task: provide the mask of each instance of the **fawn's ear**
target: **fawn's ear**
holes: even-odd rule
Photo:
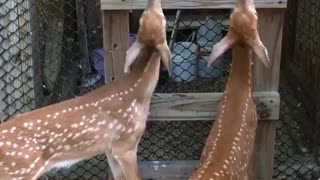
[[[256,54],[258,58],[264,65],[267,69],[269,69],[271,65],[270,64],[270,60],[269,58],[267,49],[261,41],[262,40],[258,39],[257,40],[256,39],[252,45],[253,50],[255,54]]]
[[[227,34],[223,39],[213,46],[212,51],[209,58],[207,62],[207,65],[208,67],[218,58],[226,51],[232,47],[232,46],[236,41],[236,37],[230,28]]]
[[[170,50],[168,46],[166,41],[162,44],[161,44],[156,47],[160,54],[161,55],[161,59],[163,64],[167,70],[169,74],[170,77],[171,75],[171,66],[172,68],[171,59],[172,55]]]
[[[129,72],[130,68],[130,67],[132,64],[134,62],[141,51],[143,47],[142,44],[136,41],[136,42],[133,43],[131,47],[127,50],[126,54],[126,58],[124,68],[124,72],[127,73]]]

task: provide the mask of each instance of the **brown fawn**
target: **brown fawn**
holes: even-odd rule
[[[105,153],[108,157],[108,161],[115,179],[118,180],[122,179],[135,180],[140,179],[137,163],[137,147],[140,139],[144,132],[149,111],[149,106],[151,98],[159,77],[160,62],[160,54],[152,49],[144,49],[137,58],[139,61],[138,67],[121,80],[116,81],[111,84],[103,86],[85,95],[45,107],[23,114],[0,125],[0,180],[35,180],[39,177],[53,168],[58,168],[73,164],[81,160],[88,159],[96,155]]]
[[[169,69],[171,66],[171,52],[168,46],[166,38],[166,20],[162,8],[161,4],[161,0],[148,0],[146,8],[143,13],[139,20],[139,24],[140,24],[137,36],[137,39],[127,51],[126,62],[124,68],[124,72],[129,72],[130,67],[136,57],[143,48],[150,48],[158,50],[161,55],[163,65],[168,71],[170,77],[171,73],[171,69]]]
[[[208,66],[210,65],[228,49],[232,47],[232,65],[225,92],[222,100],[219,105],[217,113],[217,119],[212,128],[201,156],[199,168],[191,175],[190,180],[253,180],[253,162],[254,144],[257,125],[257,116],[256,107],[252,98],[252,61],[253,51],[268,69],[270,65],[266,48],[260,40],[257,28],[258,17],[253,0],[238,0],[236,7],[230,15],[230,27],[226,36],[218,43],[214,46],[208,62]]]

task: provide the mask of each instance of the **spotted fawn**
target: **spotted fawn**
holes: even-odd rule
[[[253,53],[255,53],[265,66],[269,68],[269,60],[266,48],[260,40],[257,28],[258,17],[253,0],[238,0],[236,7],[230,15],[230,27],[226,36],[219,42],[213,46],[212,52],[208,61],[208,66],[210,65],[227,50],[232,48],[232,65],[223,98],[219,105],[217,113],[217,119],[212,128],[202,153],[199,167],[192,175],[189,179],[194,180],[253,180],[253,157],[255,137],[257,125],[257,114],[256,107],[252,98],[252,63]]]
[[[144,132],[149,111],[150,100],[157,83],[159,77],[160,61],[160,53],[148,49],[144,49],[137,58],[139,61],[138,67],[121,80],[116,81],[108,85],[105,85],[85,95],[35,110],[16,117],[0,125],[0,180],[35,180],[42,175],[52,169],[68,166],[82,160],[91,158],[99,154],[106,154],[115,180],[134,180],[141,179],[139,173],[137,165],[137,147],[141,137]]]

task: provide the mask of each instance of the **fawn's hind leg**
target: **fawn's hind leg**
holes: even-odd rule
[[[109,176],[114,176],[113,177],[113,179],[116,180],[125,180],[125,177],[120,166],[116,160],[110,155],[107,155],[108,163],[112,173],[112,175],[110,173]],[[108,179],[111,180],[111,178]]]

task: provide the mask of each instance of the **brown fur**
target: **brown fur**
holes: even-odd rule
[[[146,46],[154,48],[156,48],[157,45],[165,43],[165,34],[163,34],[163,31],[160,31],[158,30],[163,28],[163,24],[162,21],[158,21],[163,19],[163,17],[156,12],[156,11],[152,9],[150,10],[144,14],[143,19],[139,29],[137,40]]]
[[[269,68],[269,61],[266,49],[260,40],[257,28],[257,23],[258,19],[254,7],[252,0],[238,0],[237,7],[230,16],[230,28],[228,34],[218,43],[214,46],[208,64],[210,65],[229,48],[232,48],[232,66],[224,96],[219,105],[217,113],[217,119],[213,126],[205,145],[200,161],[200,165],[197,171],[192,174],[189,180],[206,180],[210,179],[215,180],[253,180],[254,144],[257,125],[257,116],[256,107],[252,98],[252,60],[253,52],[257,54],[261,61]]]
[[[215,180],[227,180],[232,179],[243,180],[245,176],[250,176],[249,180],[252,180],[252,173],[248,174],[252,165],[251,163],[253,155],[254,140],[255,136],[255,131],[257,124],[256,108],[251,96],[251,84],[252,80],[251,73],[251,51],[244,47],[238,46],[233,49],[233,60],[232,69],[230,73],[225,94],[220,103],[216,121],[210,133],[201,157],[199,169],[193,175],[189,180],[204,180],[212,178]],[[245,115],[245,126],[243,123],[243,115]],[[233,148],[237,148],[232,155],[231,152]],[[242,128],[241,135],[237,134],[240,132],[240,128]],[[245,110],[246,104],[249,107]],[[239,138],[237,142],[235,137]],[[215,176],[216,172],[219,176]],[[234,141],[238,144],[233,144]]]
[[[147,48],[151,48],[158,51],[160,53],[162,62],[165,67],[168,71],[171,76],[171,52],[168,46],[166,38],[166,20],[163,13],[161,5],[161,0],[148,0],[147,6],[141,17],[139,21],[140,26],[138,31],[137,40],[133,44],[128,50],[124,67],[124,72],[129,72],[130,67],[136,59],[136,57],[142,49]]]
[[[265,47],[261,41],[259,36],[258,29],[258,17],[252,0],[241,0],[243,1],[238,0],[237,6],[233,12],[230,16],[230,27],[229,31],[226,36],[219,42],[214,46],[212,52],[208,61],[208,66],[211,64],[219,57],[228,49],[233,47],[235,45],[245,45],[252,49],[255,54],[257,55],[259,60],[268,68],[270,68],[270,61]],[[241,2],[247,2],[246,4],[251,6],[244,6]]]
[[[0,179],[7,180],[21,179],[24,180],[34,180],[60,163],[64,161],[77,161],[91,158],[96,155],[105,153],[108,157],[109,164],[116,180],[135,180],[140,179],[137,163],[137,147],[140,139],[144,131],[149,109],[151,97],[159,77],[160,57],[158,53],[146,48],[138,58],[141,60],[139,66],[122,80],[116,81],[109,85],[105,85],[85,95],[52,105],[35,110],[31,112],[25,113],[0,125]]]

